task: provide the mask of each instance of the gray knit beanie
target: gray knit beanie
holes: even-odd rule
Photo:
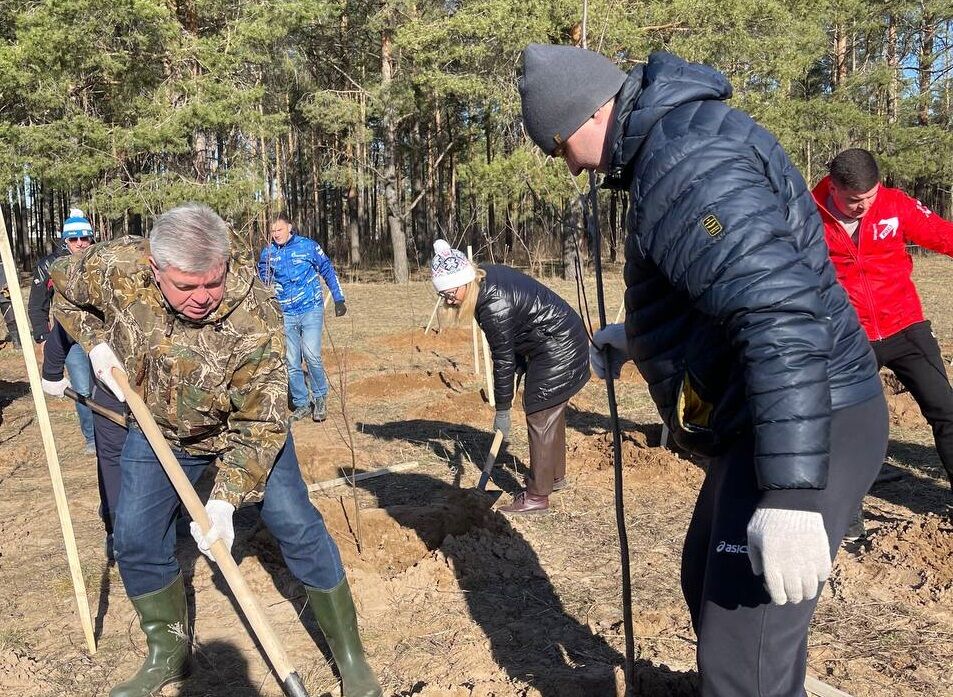
[[[523,74],[519,82],[524,126],[531,139],[548,155],[552,155],[557,146],[565,141],[589,118],[616,95],[627,78],[627,74],[602,55],[589,50],[571,46],[531,44],[523,51]]]

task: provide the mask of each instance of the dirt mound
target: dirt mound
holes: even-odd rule
[[[953,522],[941,516],[929,514],[920,519],[889,523],[882,526],[870,535],[870,547],[860,554],[860,559],[869,578],[884,588],[889,588],[891,596],[904,595],[917,604],[937,604],[953,608],[953,566],[950,562],[953,557]]]
[[[498,524],[489,508],[485,497],[469,490],[461,490],[451,494],[445,501],[429,504],[396,505],[383,509],[361,509],[360,523],[363,548],[359,554],[356,546],[357,522],[351,501],[342,502],[330,499],[317,502],[329,528],[339,542],[345,567],[360,566],[386,576],[399,574],[423,560],[454,536],[462,535],[480,528],[496,528]]]
[[[648,446],[644,434],[638,433],[633,436],[624,435],[622,441],[622,461],[628,478],[634,478],[634,481],[647,483],[660,481],[685,483],[694,486],[703,479],[703,474],[697,466],[665,448]],[[586,435],[575,432],[567,432],[567,455],[575,464],[578,471],[611,469],[613,465],[612,433],[608,432],[594,435]]]
[[[432,330],[425,335],[422,329],[417,329],[407,332],[393,333],[379,339],[378,343],[382,347],[397,351],[415,350],[420,351],[434,349],[459,349],[466,345],[472,344],[472,335],[469,327],[455,326],[441,329],[439,333]]]
[[[397,398],[409,393],[415,393],[421,391],[461,390],[462,384],[459,379],[442,371],[422,371],[418,373],[386,373],[363,379],[348,385],[349,395],[367,398],[377,398],[384,397]]]

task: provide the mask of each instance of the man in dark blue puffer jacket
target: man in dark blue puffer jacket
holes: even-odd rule
[[[707,458],[707,471],[683,549],[682,586],[698,639],[697,660],[704,696],[804,695],[807,633],[818,595],[852,513],[877,474],[887,445],[887,413],[874,358],[855,314],[829,263],[821,222],[807,186],[775,138],[746,115],[725,105],[732,89],[725,77],[708,67],[659,52],[626,75],[600,54],[572,47],[532,45],[524,51],[524,73],[519,86],[527,134],[548,154],[564,158],[574,176],[585,169],[606,173],[605,186],[629,191],[626,251],[626,325],[611,325],[597,334],[592,366],[600,377],[633,358],[675,440],[689,452]]]

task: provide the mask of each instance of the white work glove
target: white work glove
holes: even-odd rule
[[[41,387],[43,392],[48,395],[54,397],[65,397],[65,390],[70,387],[69,378],[65,377],[60,380],[56,381],[41,379]]]
[[[606,371],[606,346],[611,347],[611,370],[614,378],[619,378],[622,366],[629,360],[627,339],[623,323],[610,324],[594,333],[590,350],[590,360],[592,368],[598,378],[605,379]]]
[[[814,598],[830,573],[832,563],[828,538],[821,513],[809,511],[765,508],[757,508],[747,526],[748,555],[753,571],[757,576],[763,574],[766,587],[773,603],[780,605]]]
[[[117,368],[124,371],[125,369],[108,344],[104,342],[98,344],[89,351],[89,357],[94,374],[116,397],[121,402],[125,402],[125,396],[112,374],[112,369]]]
[[[235,508],[232,504],[218,499],[210,499],[205,507],[211,525],[207,535],[203,535],[197,523],[193,521],[190,525],[190,532],[196,543],[200,552],[210,559],[214,560],[209,548],[218,539],[222,539],[230,552],[235,537],[233,522],[233,515]]]

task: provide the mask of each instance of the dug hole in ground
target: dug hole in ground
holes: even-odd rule
[[[325,363],[333,389],[326,423],[297,422],[294,433],[305,479],[309,484],[339,477],[351,467],[351,437],[358,471],[417,461],[415,468],[312,494],[341,550],[358,608],[364,644],[388,694],[433,697],[567,697],[616,694],[614,668],[623,662],[619,559],[614,515],[611,447],[604,387],[594,380],[569,404],[567,433],[569,489],[553,495],[550,515],[509,519],[489,509],[492,498],[472,490],[491,439],[492,410],[478,395],[484,377],[475,375],[468,327],[423,334],[435,298],[428,283],[404,286],[348,285],[348,316],[328,319],[335,345],[325,340]],[[51,414],[99,643],[95,657],[86,654],[22,357],[7,346],[0,354],[0,695],[92,697],[103,694],[138,667],[145,649],[134,612],[125,596],[117,570],[104,562],[94,458],[85,456],[73,403],[50,399]],[[949,498],[928,428],[908,394],[890,394],[891,428],[890,461],[905,474],[901,480],[876,486],[867,500],[869,540],[842,549],[814,620],[809,656],[810,673],[856,696],[953,695],[953,529],[947,509]],[[617,388],[624,431],[626,512],[631,552],[639,695],[696,695],[693,635],[678,584],[680,548],[703,472],[695,463],[659,446],[660,424],[644,385],[630,365]],[[195,670],[186,682],[165,688],[162,695],[281,695],[281,690],[239,616],[222,578],[197,552],[187,533],[177,549],[188,582],[196,645]],[[337,682],[324,654],[314,644],[320,633],[305,610],[302,588],[286,571],[275,543],[251,510],[238,514],[235,557],[312,695],[337,694]],[[953,316],[944,316],[942,259],[917,264],[926,308],[948,359],[953,348]],[[493,478],[506,499],[520,487],[529,457],[522,412],[516,406],[512,442],[501,455]],[[576,291],[568,282],[546,281],[573,303]],[[615,279],[607,288],[610,308],[617,306],[622,287]],[[346,394],[350,436],[341,411],[341,388]]]

